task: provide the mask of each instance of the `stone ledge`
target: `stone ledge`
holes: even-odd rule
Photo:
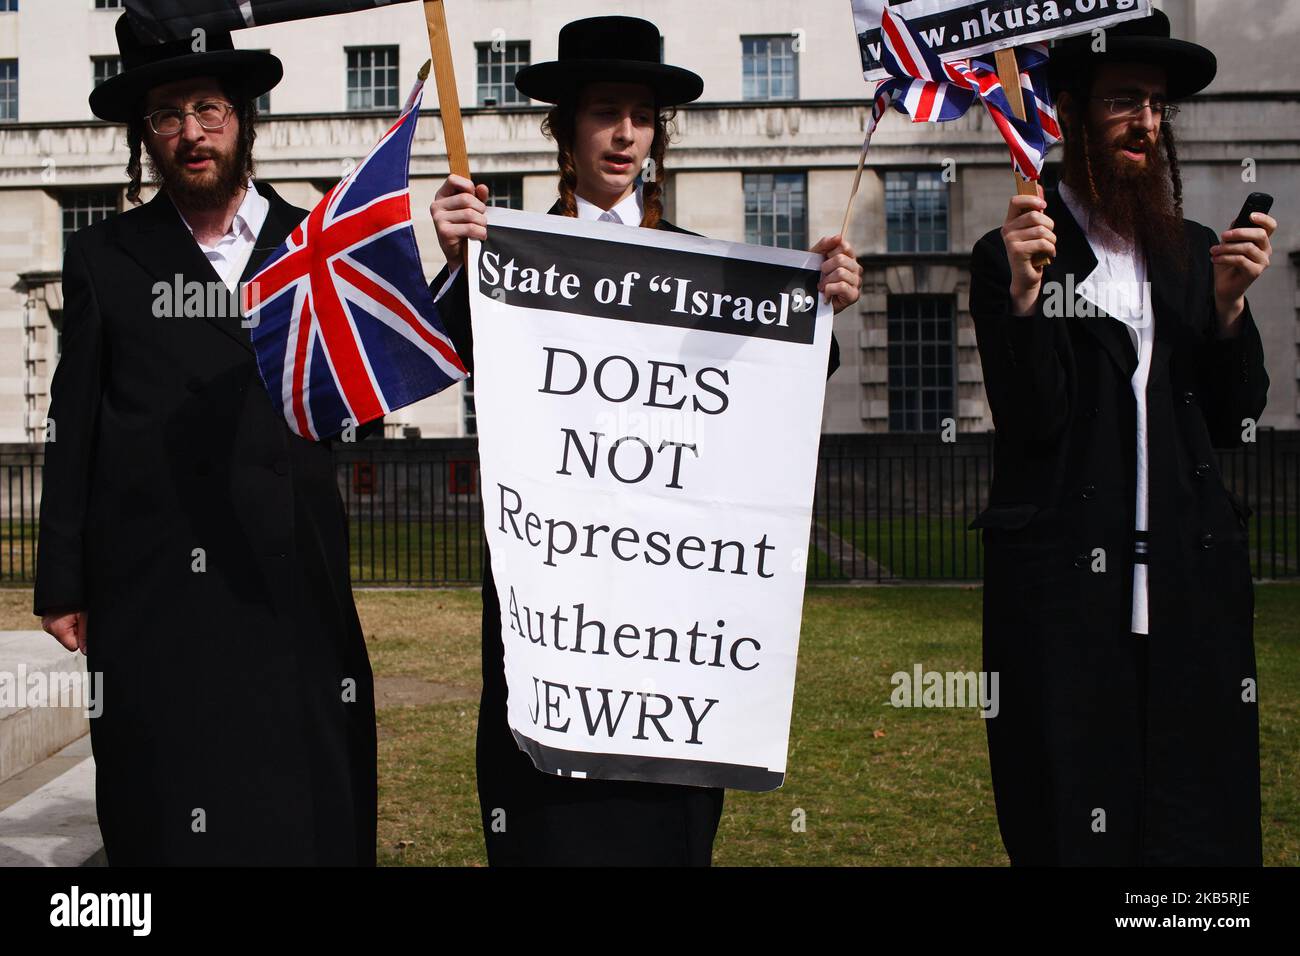
[[[72,701],[65,701],[66,706],[27,706],[18,698],[8,699],[8,694],[16,694],[34,676],[48,683],[53,692],[71,678],[67,675],[85,674],[85,656],[65,650],[49,635],[41,631],[0,631],[0,783],[37,764],[87,733],[89,727],[84,706],[71,706]]]

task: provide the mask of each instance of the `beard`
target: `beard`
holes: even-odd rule
[[[209,146],[201,146],[187,150],[175,156],[154,154],[146,140],[147,167],[153,183],[166,191],[177,206],[183,209],[208,210],[223,208],[238,191],[246,185],[247,149],[239,140],[229,152],[220,152]],[[211,167],[198,173],[187,169],[184,163],[196,158],[207,158],[211,160]]]
[[[1187,250],[1181,210],[1176,200],[1168,155],[1160,134],[1154,142],[1140,135],[1127,135],[1115,143],[1107,144],[1098,132],[1077,127],[1067,135],[1063,177],[1089,209],[1090,214],[1126,243],[1135,244],[1144,251],[1149,259],[1180,270],[1186,266]],[[1141,150],[1146,162],[1137,163],[1121,155],[1119,150],[1125,146]]]

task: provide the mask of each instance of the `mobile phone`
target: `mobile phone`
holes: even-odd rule
[[[1250,217],[1254,213],[1268,213],[1274,201],[1271,195],[1259,192],[1252,192],[1245,200],[1240,212],[1230,228],[1234,229],[1251,227],[1255,226]]]

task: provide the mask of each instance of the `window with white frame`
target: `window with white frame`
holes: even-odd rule
[[[514,86],[515,75],[530,62],[530,41],[494,41],[476,44],[477,82],[477,105],[485,106],[524,105],[530,100]]]
[[[62,243],[65,249],[69,237],[78,230],[116,214],[120,209],[119,189],[86,189],[68,190],[60,196]]]
[[[887,306],[889,430],[897,432],[935,432],[941,430],[943,419],[953,417],[955,401],[955,326],[953,297],[941,295],[890,295]]]
[[[0,60],[0,121],[16,121],[18,117],[18,61],[14,59]]]
[[[885,195],[887,246],[888,252],[934,252],[947,251],[949,246],[949,190],[940,170],[904,170],[885,172]]]
[[[523,177],[519,175],[492,175],[482,177],[477,181],[489,186],[488,205],[519,210],[523,210]]]
[[[794,249],[806,248],[807,238],[806,175],[802,172],[775,172],[771,173],[745,173],[743,178],[745,213],[746,243]]]
[[[397,109],[398,105],[398,46],[347,48],[347,110]]]
[[[120,56],[113,55],[109,56],[92,56],[92,78],[93,86],[97,87],[104,82],[122,72],[122,65]]]
[[[464,435],[469,436],[477,435],[477,425],[473,377],[463,379],[462,386],[463,401]]]
[[[792,35],[742,37],[742,95],[744,100],[786,100],[798,98],[798,53],[795,46],[796,38]]]

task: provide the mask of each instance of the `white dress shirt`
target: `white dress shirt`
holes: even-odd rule
[[[575,194],[577,213],[577,218],[588,221],[600,221],[615,222],[621,224],[639,226],[643,218],[643,206],[642,185],[639,180],[633,192],[613,207],[607,211]]]
[[[269,211],[269,201],[259,193],[250,182],[243,199],[226,234],[221,237],[215,245],[207,246],[195,239],[201,250],[230,291],[234,291],[251,255],[257,237]],[[181,214],[181,218],[193,236],[194,230]]]
[[[577,218],[587,221],[613,222],[619,224],[640,226],[643,218],[643,186],[639,178],[633,192],[607,211],[575,194]],[[435,302],[445,294],[454,282],[460,271],[460,266],[450,272],[447,279],[435,298]]]
[[[1136,403],[1136,462],[1135,541],[1133,559],[1133,596],[1131,614],[1131,633],[1149,634],[1148,555],[1149,534],[1148,521],[1149,483],[1148,418],[1146,390],[1150,370],[1154,336],[1153,312],[1145,256],[1132,244],[1128,244],[1098,221],[1093,221],[1086,206],[1066,184],[1062,183],[1058,189],[1069,211],[1080,225],[1098,261],[1095,269],[1076,286],[1077,293],[1107,315],[1125,325],[1139,361],[1130,380]]]

